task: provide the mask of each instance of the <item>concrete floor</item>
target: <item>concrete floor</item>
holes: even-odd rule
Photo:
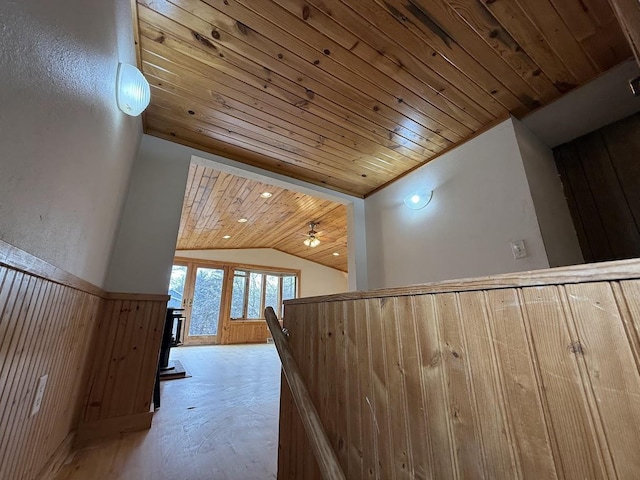
[[[171,358],[181,361],[191,378],[162,382],[162,406],[155,414],[152,427],[149,431],[128,434],[79,451],[63,468],[54,480],[235,480],[276,479],[277,460],[280,365],[274,345],[245,345],[240,346],[217,346],[181,347],[172,349]]]

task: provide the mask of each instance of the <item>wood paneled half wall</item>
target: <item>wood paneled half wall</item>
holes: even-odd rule
[[[108,293],[19,249],[0,241],[0,479],[23,480],[49,477],[72,451],[76,429],[82,421],[111,419],[110,432],[131,428],[130,413],[148,412],[159,351],[159,342],[155,329],[162,324],[167,296],[129,296],[126,300]],[[45,375],[46,383],[39,411],[33,414],[36,386]],[[103,434],[105,424],[95,424],[85,430],[87,436]],[[95,392],[99,388],[102,393],[98,415]],[[107,372],[102,378],[95,372]],[[87,392],[92,403],[87,405]],[[87,389],[91,378],[91,390]]]
[[[365,293],[357,293],[288,301],[285,305],[285,325],[290,334],[288,341],[347,479],[399,479],[640,479],[640,340],[640,260],[628,261],[539,271]],[[278,479],[321,479],[287,384],[283,379],[281,404]]]
[[[90,439],[151,427],[152,413],[152,394],[155,380],[168,296],[162,295],[115,294],[109,292],[102,302],[94,343],[93,362],[89,379],[88,396],[78,432],[78,444]]]

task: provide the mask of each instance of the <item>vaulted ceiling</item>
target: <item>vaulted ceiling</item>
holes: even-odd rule
[[[142,69],[152,87],[152,101],[144,120],[147,133],[361,197],[511,113],[519,117],[553,100],[629,57],[630,51],[607,0],[137,0],[138,43]]]
[[[347,272],[347,220],[346,207],[340,204],[244,178],[192,163],[189,172],[178,238],[177,249],[272,248],[343,271]],[[316,229],[321,244],[314,248],[307,247],[304,242],[310,221],[320,222]]]

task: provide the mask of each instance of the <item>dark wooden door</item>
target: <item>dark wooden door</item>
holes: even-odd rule
[[[554,153],[584,257],[586,262],[593,262],[640,257],[640,114],[636,114],[553,149]]]

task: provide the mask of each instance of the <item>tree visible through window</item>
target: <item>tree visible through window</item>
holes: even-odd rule
[[[171,273],[169,289],[170,300],[167,307],[179,309],[183,307],[183,300],[187,270],[187,266],[179,265],[173,265]]]
[[[296,297],[297,281],[297,275],[271,272],[261,272],[241,270],[236,270],[234,273],[231,306],[231,320],[246,319],[264,319],[264,309],[270,305],[282,317],[282,301]]]
[[[217,333],[221,302],[222,290],[224,275],[224,269],[198,267],[196,271],[196,279],[194,289],[193,301],[189,333],[190,336],[206,335],[216,335]]]

